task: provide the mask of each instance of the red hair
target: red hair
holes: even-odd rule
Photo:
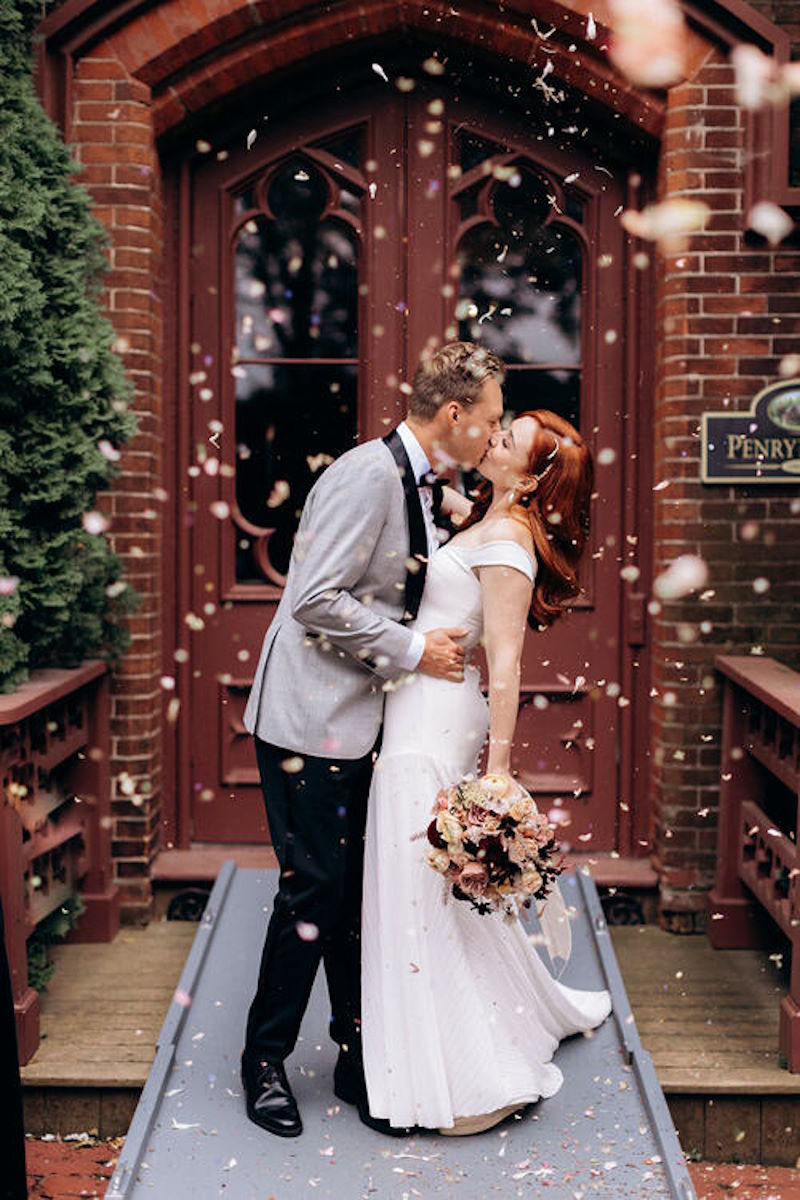
[[[535,490],[522,496],[512,507],[512,515],[526,524],[531,533],[537,558],[537,573],[528,620],[532,627],[550,626],[564,611],[566,602],[580,593],[576,569],[586,545],[590,526],[590,505],[594,474],[591,452],[581,436],[565,418],[547,410],[532,410],[517,414],[515,419],[531,417],[536,423],[528,472],[538,482]],[[492,496],[492,484],[485,480],[477,490],[472,512],[461,528],[465,528],[479,521],[488,509]]]

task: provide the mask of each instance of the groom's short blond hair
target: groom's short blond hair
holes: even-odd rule
[[[455,400],[467,408],[475,402],[485,382],[493,377],[501,384],[505,376],[505,368],[499,357],[489,350],[470,342],[455,341],[444,345],[435,351],[423,356],[413,378],[408,413],[423,423],[433,420],[442,404]]]

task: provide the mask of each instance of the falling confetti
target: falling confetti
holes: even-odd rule
[[[751,44],[739,44],[731,51],[731,60],[734,70],[734,83],[737,100],[741,107],[749,111],[755,111],[770,105],[783,105],[794,95],[800,93],[800,72],[797,62],[789,62],[781,65]]]
[[[280,766],[282,770],[289,774],[297,774],[303,769],[304,763],[304,759],[298,755],[288,757],[281,761]]]
[[[657,88],[667,87],[683,79],[686,73],[686,53],[688,38],[681,7],[675,0],[649,0],[646,5],[639,0],[609,0],[609,21],[611,28],[609,56],[616,67],[634,83],[642,86]]]
[[[371,65],[373,70],[382,80],[388,84],[390,81],[383,67],[378,62],[373,62]]]
[[[679,253],[686,248],[688,235],[703,229],[711,214],[710,207],[701,201],[691,200],[678,197],[647,207],[640,212],[633,210],[624,210],[619,220],[624,229],[634,237],[657,242],[664,253]]]
[[[790,378],[800,374],[800,354],[790,354],[782,358],[778,366],[778,374],[784,378]]]
[[[296,925],[296,931],[298,936],[302,941],[311,942],[316,941],[319,937],[320,932],[318,926],[311,922],[298,921]]]
[[[681,555],[676,558],[667,569],[654,580],[653,591],[661,600],[674,600],[685,596],[704,587],[708,580],[709,573],[707,563],[701,558],[694,555]]]
[[[274,484],[267,502],[268,508],[277,508],[286,501],[290,493],[290,488],[288,482],[284,480],[279,480]]]
[[[424,71],[431,76],[440,76],[444,74],[445,68],[443,63],[433,55],[424,61],[422,65]]]
[[[91,511],[84,514],[82,520],[82,527],[88,533],[95,536],[100,535],[107,531],[110,525],[108,518],[103,514],[98,511]]]
[[[252,149],[257,137],[257,133],[256,129],[251,129],[247,135],[246,144],[246,148],[248,151]]]
[[[794,223],[785,211],[777,205],[768,201],[760,201],[750,208],[747,220],[749,228],[766,238],[773,247],[777,245],[794,229]]]

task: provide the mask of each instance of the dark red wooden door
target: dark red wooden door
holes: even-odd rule
[[[190,813],[189,840],[238,842],[262,839],[266,833],[252,747],[241,718],[262,637],[279,599],[299,509],[320,469],[358,439],[380,435],[403,414],[405,385],[425,343],[465,336],[497,349],[509,366],[506,396],[509,411],[548,406],[564,414],[588,436],[599,462],[592,542],[583,573],[585,595],[565,622],[527,641],[516,761],[524,781],[549,805],[565,811],[565,834],[578,848],[613,849],[620,844],[621,713],[627,649],[621,645],[623,528],[626,442],[623,388],[632,306],[624,304],[626,249],[615,214],[625,200],[623,185],[582,148],[560,149],[529,124],[430,86],[402,95],[383,87],[270,131],[261,129],[253,146],[195,160],[191,173],[191,372],[186,406],[185,489],[191,690],[181,721],[184,809]]]

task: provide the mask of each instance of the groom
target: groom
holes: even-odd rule
[[[321,959],[326,974],[332,1012],[330,1034],[340,1047],[333,1090],[370,1124],[360,1045],[360,926],[365,819],[374,754],[379,738],[385,693],[414,670],[457,681],[463,677],[462,630],[436,629],[423,635],[406,627],[417,614],[424,586],[427,560],[438,544],[433,522],[442,487],[430,477],[431,468],[455,462],[472,469],[480,461],[501,418],[503,365],[496,356],[468,342],[446,344],[423,361],[413,379],[408,418],[385,438],[364,442],[340,457],[324,472],[308,496],[297,533],[283,597],[265,637],[244,720],[254,737],[270,832],[281,874],[247,1026],[241,1070],[249,1119],[270,1132],[289,1138],[302,1133],[302,1121],[283,1066],[293,1049]]]

